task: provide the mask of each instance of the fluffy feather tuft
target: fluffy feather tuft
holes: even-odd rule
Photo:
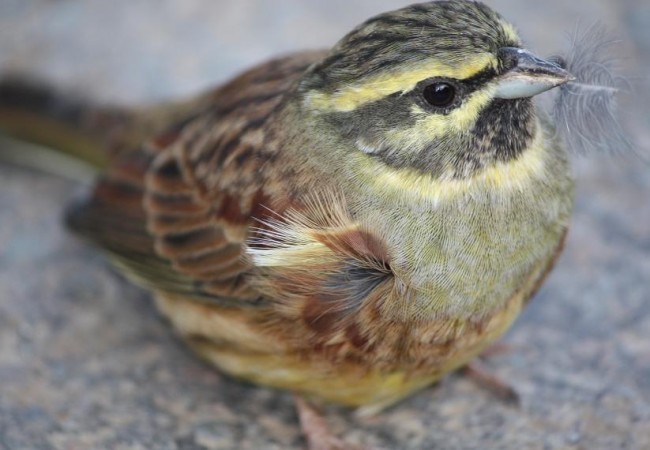
[[[623,154],[633,149],[632,143],[621,126],[617,114],[617,98],[619,93],[629,89],[626,79],[618,74],[618,60],[613,53],[613,47],[616,42],[603,26],[597,24],[586,28],[577,27],[571,38],[571,47],[567,55],[559,59],[560,64],[576,77],[575,81],[562,86],[556,98],[552,113],[560,136],[571,151],[585,155],[595,150],[611,154]]]
[[[347,314],[358,309],[370,294],[383,283],[395,279],[389,267],[389,257],[382,240],[368,231],[349,216],[343,196],[332,193],[306,197],[300,210],[290,210],[281,216],[262,222],[262,226],[256,230],[256,236],[248,243],[247,252],[257,270],[257,275],[250,280],[259,291],[281,300],[290,312],[300,312],[301,306],[311,304],[311,310],[317,307],[319,315]]]

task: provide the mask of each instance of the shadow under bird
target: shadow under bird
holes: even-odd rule
[[[513,26],[481,2],[442,1],[418,4],[371,18],[348,34],[330,50],[294,54],[259,65],[226,84],[189,101],[130,110],[96,106],[29,85],[7,82],[0,89],[0,126],[10,134],[49,144],[94,164],[101,170],[91,194],[66,213],[70,228],[105,251],[126,276],[152,291],[160,310],[194,350],[225,373],[260,384],[291,390],[302,396],[361,408],[365,413],[377,412],[467,363],[502,335],[539,287],[561,250],[573,204],[568,156],[549,119],[534,105],[532,97],[573,80],[565,69],[526,50]]]

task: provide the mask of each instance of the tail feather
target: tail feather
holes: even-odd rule
[[[45,116],[56,118],[69,123],[79,123],[83,114],[83,108],[81,102],[72,100],[70,98],[55,94],[53,90],[34,80],[27,80],[16,78],[7,78],[0,83],[0,107],[4,110],[10,109],[21,110],[25,112],[37,112]]]
[[[56,90],[36,81],[13,78],[0,79],[0,131],[12,137],[57,150],[99,169],[105,167],[110,157],[110,153],[117,151],[122,143],[117,140],[113,142],[129,119],[129,114],[116,108],[108,108],[98,107],[80,97]],[[5,155],[8,151],[4,145],[3,160],[13,160],[17,158]]]
[[[210,107],[213,101],[213,92],[208,92],[184,102],[172,102],[137,108],[122,108],[100,105],[74,94],[59,90],[29,78],[0,77],[0,133],[63,153],[75,160],[84,162],[98,170],[106,168],[110,162],[124,154],[138,149],[145,141],[171,128],[181,125]],[[12,149],[6,150],[11,146],[3,145],[0,149],[0,162],[23,161],[22,165],[39,166],[34,168],[42,169],[43,163],[29,164],[29,158],[8,154]]]

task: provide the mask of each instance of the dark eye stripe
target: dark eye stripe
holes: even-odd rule
[[[463,95],[467,95],[477,90],[496,77],[498,73],[495,69],[488,67],[469,78],[463,79],[442,78],[434,77],[420,81],[413,90],[415,92],[421,91],[424,87],[429,85],[436,81],[440,81],[443,82],[448,81],[453,84],[459,84],[463,86]]]
[[[439,83],[446,83],[455,87],[456,100],[447,108],[447,112],[461,105],[464,99],[476,91],[480,89],[487,83],[497,76],[497,71],[492,68],[487,68],[469,78],[461,80],[448,78],[440,78],[434,77],[420,81],[410,93],[410,94],[421,98],[423,93],[429,86]]]
[[[472,91],[477,89],[479,87],[484,85],[496,77],[498,73],[493,67],[488,67],[469,78],[462,80],[457,80],[461,83],[469,87]]]

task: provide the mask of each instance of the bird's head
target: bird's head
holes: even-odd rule
[[[438,178],[466,178],[497,162],[507,162],[517,157],[532,143],[538,125],[531,97],[572,80],[571,75],[559,66],[535,56],[524,49],[515,28],[483,3],[461,0],[417,4],[371,18],[343,38],[323,60],[313,66],[302,78],[299,88],[300,98],[306,111],[350,143],[349,148],[365,153],[394,168],[406,168],[430,174]]]

